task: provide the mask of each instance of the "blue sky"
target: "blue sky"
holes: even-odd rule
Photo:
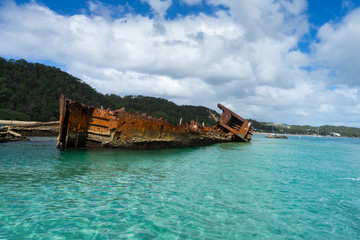
[[[246,118],[283,123],[319,125],[328,124],[360,127],[360,8],[360,1],[336,0],[299,0],[117,0],[96,1],[6,0],[0,2],[0,56],[13,59],[23,58],[29,61],[39,62],[56,66],[83,80],[102,93],[114,93],[119,95],[136,94],[163,97],[179,104],[203,105],[215,109],[217,102],[221,102]]]
[[[320,26],[329,21],[339,21],[351,10],[359,6],[360,2],[358,1],[352,1],[330,0],[326,1],[320,0],[307,1],[308,6],[307,9],[307,13],[309,17],[309,21],[316,26]],[[201,12],[208,14],[213,14],[218,9],[228,9],[226,5],[214,6],[210,5],[207,1],[193,1],[198,3],[193,5],[189,5],[179,0],[177,1],[172,1],[172,5],[168,9],[166,17],[172,19],[176,18],[177,15],[182,15],[197,14]],[[52,0],[39,0],[35,2],[46,6],[60,14],[67,15],[72,15],[87,12],[89,4],[89,1],[69,0],[56,1]],[[129,12],[131,7],[134,12],[146,16],[154,17],[150,6],[147,1],[135,0],[103,0],[99,1],[105,5],[114,6],[127,6]],[[21,4],[31,2],[28,0],[16,0],[16,3]]]

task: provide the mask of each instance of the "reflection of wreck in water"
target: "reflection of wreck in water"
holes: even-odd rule
[[[219,120],[212,128],[206,127],[195,122],[188,123],[180,125],[172,124],[166,120],[153,118],[144,114],[130,113],[122,109],[113,111],[94,108],[68,99],[63,96],[60,99],[60,127],[57,145],[58,148],[97,148],[101,147],[116,148],[145,149],[173,147],[181,147],[209,145],[214,143],[239,141],[240,142],[250,142],[252,135],[253,128],[251,122],[247,121],[220,104],[218,106],[224,111]]]

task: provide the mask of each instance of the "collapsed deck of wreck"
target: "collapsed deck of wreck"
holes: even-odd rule
[[[251,139],[253,129],[251,123],[237,115],[225,107],[219,104],[219,108],[223,109],[223,114],[217,123],[212,127],[206,127],[193,121],[189,123],[179,125],[170,123],[166,120],[153,118],[145,114],[131,113],[121,109],[113,111],[95,108],[67,99],[63,95],[60,99],[60,125],[57,146],[59,148],[114,148],[137,149],[171,148],[178,147],[201,146],[224,142],[240,141],[248,143]]]

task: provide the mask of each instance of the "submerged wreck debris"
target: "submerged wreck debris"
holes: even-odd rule
[[[273,134],[269,134],[265,137],[268,138],[283,139],[288,139],[288,137],[284,135]]]
[[[178,147],[199,146],[208,145],[216,143],[237,141],[240,142],[250,142],[253,129],[250,122],[242,118],[223,106],[219,104],[219,107],[224,111],[219,121],[212,128],[206,127],[193,121],[189,123],[183,123],[178,125],[169,123],[167,120],[153,118],[144,114],[126,112],[124,108],[113,111],[109,109],[105,110],[92,107],[67,99],[63,96],[60,97],[60,126],[57,144],[57,148],[114,148],[137,149],[148,149]]]
[[[10,127],[6,127],[6,128],[3,127],[0,131],[0,143],[4,142],[19,141],[29,141],[29,139],[25,137],[20,134],[13,131],[12,131]]]

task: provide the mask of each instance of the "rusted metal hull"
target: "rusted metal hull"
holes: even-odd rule
[[[167,120],[153,118],[144,114],[135,114],[127,112],[123,109],[112,111],[108,109],[106,110],[90,107],[83,104],[66,99],[63,95],[60,99],[60,126],[57,144],[57,148],[117,148],[140,149],[147,149],[177,147],[200,146],[223,142],[239,141],[239,137],[228,130],[225,131],[219,127],[211,128],[206,128],[194,122],[189,124],[177,125],[169,123]],[[250,141],[251,138],[252,128],[250,134],[245,134],[245,141]]]
[[[252,137],[253,130],[252,123],[241,117],[221,104],[218,104],[218,107],[223,110],[223,112],[219,120],[213,127],[213,129],[226,133],[232,136],[234,142],[235,141],[246,142],[250,142]]]

